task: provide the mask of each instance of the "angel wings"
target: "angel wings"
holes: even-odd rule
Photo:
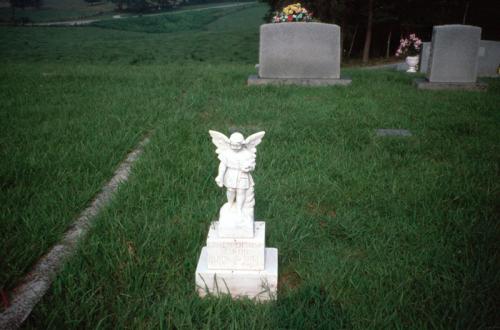
[[[220,154],[227,150],[231,148],[231,144],[235,142],[234,140],[253,154],[257,153],[256,152],[256,148],[261,142],[266,132],[262,131],[251,135],[246,138],[247,139],[242,139],[244,137],[239,133],[233,133],[230,139],[222,133],[213,130],[209,130],[209,133],[212,138],[213,143],[217,148],[215,153]],[[238,137],[241,137],[241,141],[238,141]]]

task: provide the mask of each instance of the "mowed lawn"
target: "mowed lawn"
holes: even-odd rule
[[[130,148],[149,132],[151,140],[129,179],[108,208],[98,218],[94,227],[26,323],[26,327],[49,328],[303,328],[488,327],[499,323],[496,314],[499,288],[498,255],[499,172],[500,82],[490,78],[488,93],[418,91],[412,85],[412,77],[402,72],[345,70],[354,81],[351,87],[278,87],[250,88],[244,85],[248,75],[253,73],[258,51],[258,27],[267,7],[258,5],[245,9],[212,12],[213,19],[171,32],[167,29],[152,31],[149,23],[124,22],[122,27],[3,29],[1,56],[6,59],[0,77],[2,98],[1,169],[2,283],[7,289],[49,247],[107,179]],[[279,300],[258,306],[249,301],[232,302],[228,299],[199,299],[194,292],[194,270],[211,221],[215,219],[226,195],[213,183],[218,163],[207,130],[227,132],[234,127],[246,135],[261,130],[268,132],[259,148],[256,172],[256,217],[267,222],[266,245],[279,248]],[[376,137],[376,128],[404,128],[412,131],[412,137]]]
[[[222,42],[211,26],[228,20],[224,15],[251,17],[253,29],[246,26],[229,34],[235,44],[240,40],[240,52],[253,58],[257,57],[258,25],[267,8],[255,5],[244,14],[233,8],[207,11],[203,14],[212,19],[189,33],[141,33],[91,27],[85,28],[3,28],[1,53],[4,63],[0,69],[0,94],[3,101],[0,111],[2,125],[1,136],[1,213],[0,288],[11,288],[19,277],[52,245],[60,238],[65,229],[112,175],[118,164],[143,136],[157,127],[156,121],[159,115],[166,116],[180,107],[186,91],[192,84],[189,79],[184,79],[185,71],[182,66],[171,64],[175,55],[187,54],[186,63],[197,63],[192,57],[210,56],[215,49],[209,49],[206,54],[189,53],[205,43],[204,39]],[[170,21],[185,17],[188,22],[199,16],[199,11],[163,17],[166,27]],[[167,54],[177,44],[181,49],[170,58],[155,57],[149,54]],[[143,59],[147,63],[158,61],[162,66],[148,66],[138,65]],[[195,36],[195,41],[186,39],[178,34]],[[124,27],[137,26],[123,19]],[[250,38],[254,41],[245,45],[244,38]],[[223,53],[220,57],[229,58],[231,54]]]
[[[16,8],[15,13],[16,20],[29,20],[29,22],[40,22],[60,20],[73,20],[88,17],[100,18],[106,16],[111,17],[114,13],[115,6],[111,3],[105,2],[96,3],[92,5],[85,1],[81,0],[43,0],[41,3],[41,8],[37,9],[33,7]],[[8,2],[4,2],[4,6],[0,6],[0,22],[9,22],[12,18],[12,10]]]

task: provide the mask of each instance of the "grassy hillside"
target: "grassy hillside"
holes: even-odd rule
[[[100,187],[131,147],[149,131],[152,140],[114,201],[98,218],[95,226],[26,323],[26,328],[313,328],[483,328],[495,326],[499,277],[498,214],[500,147],[497,137],[500,126],[500,82],[492,79],[487,93],[418,91],[412,84],[413,77],[403,72],[344,70],[354,81],[350,87],[246,87],[245,81],[258,59],[258,27],[267,8],[259,4],[247,9],[207,11],[202,18],[195,13],[183,13],[181,18],[156,17],[77,28],[2,28],[0,54],[5,63],[0,69],[0,119],[4,127],[0,134],[0,196],[1,286],[8,289],[59,236]],[[224,299],[199,299],[194,292],[194,273],[199,253],[205,241],[210,221],[216,217],[225,194],[213,183],[217,162],[207,131],[211,128],[225,132],[234,127],[247,134],[263,129],[268,133],[259,148],[256,173],[256,218],[267,221],[267,245],[279,249],[279,296],[277,302],[261,305]],[[375,137],[376,128],[407,128],[414,134],[407,138]]]
[[[101,65],[110,64],[128,65],[161,63],[166,64],[179,61],[221,63],[233,62],[255,64],[258,60],[258,27],[267,9],[261,5],[245,9],[235,8],[197,12],[188,12],[181,14],[138,18],[97,23],[103,28],[91,27],[69,28],[65,27],[25,28],[3,28],[3,34],[0,38],[4,46],[0,50],[0,56],[8,63],[30,62],[71,64],[76,63]],[[225,20],[242,23],[229,30],[216,28],[218,24],[225,24]],[[148,33],[152,29],[157,29],[162,33]],[[205,17],[202,25],[197,19],[201,16]],[[151,26],[150,22],[158,22],[160,26]],[[220,19],[223,23],[217,23]]]
[[[63,20],[72,20],[81,18],[109,16],[114,12],[114,6],[112,3],[105,1],[96,5],[91,5],[83,0],[43,0],[41,9],[29,7],[23,9],[19,8],[16,9],[16,19],[26,18],[31,22],[41,22]],[[2,7],[0,10],[0,22],[6,22],[11,20],[12,11],[10,7]]]
[[[178,33],[143,33],[125,31],[136,24],[126,20],[120,21],[123,30],[91,27],[73,28],[2,28],[0,55],[7,65],[1,67],[0,96],[6,101],[1,105],[0,117],[5,126],[1,135],[2,165],[0,171],[2,186],[2,229],[0,235],[3,247],[0,253],[0,287],[11,287],[39,256],[58,240],[67,226],[96,193],[128,151],[146,132],[154,128],[159,113],[167,113],[178,106],[171,100],[182,92],[177,87],[189,85],[178,65],[170,65],[156,72],[140,73],[145,69],[139,64],[183,62],[189,63],[230,61],[255,62],[256,46],[258,21],[265,11],[264,5],[247,8],[212,10],[203,13],[210,19],[204,24],[198,24],[195,29]],[[222,39],[217,32],[209,31],[205,24],[226,16],[237,18],[250,17],[254,27],[245,26]],[[199,48],[213,39],[228,48],[247,38],[254,42],[240,42],[239,48],[224,53],[214,45]],[[171,16],[182,21],[190,22],[202,12],[188,12]],[[169,22],[170,17],[156,16],[139,20],[163,21]],[[239,49],[241,56],[235,56]],[[130,75],[131,68],[135,74]]]

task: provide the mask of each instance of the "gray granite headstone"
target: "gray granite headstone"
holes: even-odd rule
[[[429,59],[431,46],[431,42],[423,42],[422,45],[421,53],[420,54],[420,58],[419,71],[423,73],[426,73],[428,68]]]
[[[442,25],[433,27],[432,43],[427,74],[427,78],[430,83],[474,83],[477,79],[477,69],[479,45],[481,37],[481,28],[473,26],[461,25]]]
[[[310,79],[340,79],[340,62],[341,58],[340,43],[340,27],[333,24],[307,22],[298,22],[294,23],[264,24],[260,28],[259,78],[287,78]]]
[[[497,71],[500,64],[500,41],[481,40],[478,52],[478,71],[477,73],[478,77],[497,77],[498,73]],[[427,72],[430,51],[431,45],[427,42],[423,42],[423,48],[421,54],[420,72],[425,73]]]
[[[494,77],[498,76],[497,70],[500,65],[500,41],[481,40],[478,55],[478,76],[485,77]]]

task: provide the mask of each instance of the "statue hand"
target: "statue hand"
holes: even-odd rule
[[[215,180],[216,184],[220,187],[222,188],[223,186],[223,179],[220,177],[216,177]]]

